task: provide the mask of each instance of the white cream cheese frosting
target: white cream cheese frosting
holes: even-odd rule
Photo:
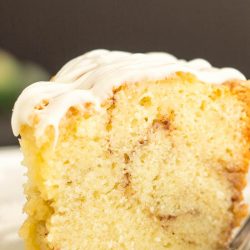
[[[102,101],[111,96],[113,87],[117,87],[124,83],[131,83],[142,80],[147,80],[162,79],[176,72],[188,72],[193,74],[200,80],[207,83],[216,84],[220,84],[226,81],[235,79],[240,80],[245,80],[244,75],[236,69],[230,68],[223,68],[219,69],[211,66],[206,60],[200,59],[195,59],[190,61],[180,60],[169,54],[161,52],[144,53],[146,54],[138,53],[134,54],[120,51],[110,51],[101,49],[91,51],[68,62],[55,76],[50,82],[38,82],[31,85],[24,89],[14,105],[12,120],[12,127],[14,135],[18,137],[22,123],[31,125],[32,121],[31,118],[35,115],[39,116],[39,121],[36,125],[36,136],[42,135],[47,126],[51,125],[55,128],[55,132],[58,133],[58,127],[61,119],[70,107],[88,102],[93,103],[98,110]],[[36,109],[37,105],[41,104],[44,100],[48,104],[42,109]]]

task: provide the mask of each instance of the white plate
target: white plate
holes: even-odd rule
[[[0,148],[0,250],[20,250],[24,249],[21,241],[18,236],[18,230],[23,221],[25,217],[23,213],[22,214],[22,209],[24,202],[23,190],[22,185],[25,180],[24,174],[25,168],[20,166],[22,165],[20,164],[22,157],[20,152],[17,147],[10,147],[6,148]]]
[[[18,236],[18,231],[20,226],[24,220],[25,216],[22,212],[22,208],[24,203],[23,187],[22,186],[25,180],[24,174],[26,169],[20,165],[22,158],[20,150],[16,147],[9,147],[7,148],[0,148],[0,250],[24,250],[23,245],[21,241]],[[250,204],[250,185],[245,189],[245,196],[248,203]],[[248,182],[250,183],[250,177]]]

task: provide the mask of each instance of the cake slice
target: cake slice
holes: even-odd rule
[[[24,158],[24,164],[28,169],[28,181],[25,187],[27,202],[24,209],[28,216],[20,232],[27,250],[97,250],[101,249],[152,250],[208,250],[227,249],[233,230],[246,215],[247,209],[242,197],[242,191],[245,186],[250,154],[250,85],[239,71],[231,68],[216,69],[203,59],[196,59],[189,62],[177,59],[165,53],[132,54],[125,52],[95,50],[73,60],[66,64],[50,82],[35,83],[23,91],[15,105],[12,120],[14,133],[21,136],[20,143]]]

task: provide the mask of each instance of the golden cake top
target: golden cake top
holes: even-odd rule
[[[170,54],[161,52],[141,53],[133,53],[118,51],[111,51],[101,49],[91,51],[68,62],[55,76],[50,82],[38,82],[31,85],[23,91],[15,103],[12,118],[12,128],[15,135],[19,135],[21,124],[31,124],[31,116],[38,115],[40,121],[36,125],[36,135],[41,136],[48,125],[54,126],[56,134],[61,119],[70,107],[88,102],[93,103],[97,109],[100,107],[101,102],[111,96],[113,88],[119,86],[124,83],[131,83],[142,80],[151,80],[162,79],[176,72],[188,72],[193,74],[201,81],[214,84],[219,84],[232,79],[246,80],[244,75],[237,70],[232,68],[223,68],[219,69],[211,66],[206,60],[200,59],[195,59],[190,61],[180,60]],[[42,109],[37,109],[37,106],[41,104],[46,101],[46,106]]]

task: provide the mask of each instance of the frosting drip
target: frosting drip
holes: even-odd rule
[[[219,69],[211,66],[206,60],[200,59],[195,59],[190,61],[180,60],[169,54],[161,52],[153,52],[144,54],[140,53],[135,54],[119,51],[111,51],[99,49],[91,51],[68,62],[55,76],[50,82],[38,82],[31,85],[23,91],[17,100],[14,106],[12,118],[12,127],[14,135],[18,136],[22,124],[31,124],[31,117],[38,114],[39,122],[36,126],[36,136],[41,136],[48,125],[52,125],[57,133],[58,127],[61,119],[70,107],[88,102],[94,103],[95,107],[99,108],[102,101],[111,96],[113,87],[117,87],[126,82],[131,83],[142,80],[147,80],[162,79],[178,71],[193,73],[201,81],[214,84],[219,84],[234,79],[245,80],[244,75],[237,70],[232,68],[223,68]],[[41,109],[35,108],[44,101],[48,103]]]

